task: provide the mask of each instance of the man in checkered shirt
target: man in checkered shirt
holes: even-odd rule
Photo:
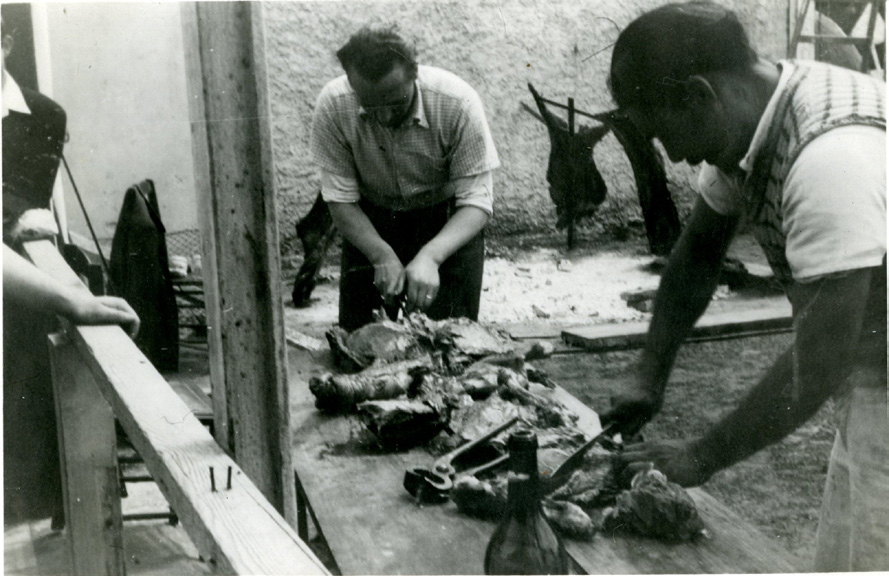
[[[500,165],[479,96],[467,83],[448,71],[416,64],[415,49],[399,35],[394,26],[361,28],[336,54],[346,73],[328,83],[319,94],[314,112],[311,142],[311,153],[321,172],[322,195],[344,240],[340,282],[339,325],[349,331],[371,322],[373,311],[383,305],[394,320],[401,306],[407,311],[420,310],[432,318],[466,317],[477,320],[484,262],[484,228],[492,214],[492,172]]]

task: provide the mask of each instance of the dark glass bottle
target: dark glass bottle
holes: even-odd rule
[[[486,574],[568,574],[569,561],[562,541],[550,526],[541,509],[539,487],[539,474],[537,466],[537,439],[533,432],[523,430],[512,434],[509,440],[510,466],[507,511],[491,538],[486,551],[484,569]]]

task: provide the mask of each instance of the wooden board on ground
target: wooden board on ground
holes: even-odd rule
[[[687,341],[700,341],[787,332],[792,331],[792,312],[789,304],[784,302],[778,304],[770,303],[766,306],[749,309],[727,310],[704,314],[699,320]],[[562,338],[567,344],[598,352],[643,347],[650,322],[645,321],[571,328],[562,331]]]
[[[362,424],[353,416],[328,416],[317,411],[307,384],[311,375],[330,368],[329,352],[311,352],[291,347],[287,355],[290,368],[293,435],[293,461],[297,474],[325,538],[343,574],[482,574],[485,546],[496,525],[459,514],[454,503],[418,506],[401,485],[408,468],[428,466],[434,457],[422,448],[398,453],[381,453],[360,442],[365,433]],[[693,543],[674,544],[636,537],[607,538],[600,536],[588,543],[568,541],[569,552],[586,573],[662,573],[789,572],[793,570],[791,556],[707,494],[698,489],[691,491],[711,536]],[[600,427],[595,413],[562,389],[553,392],[579,415],[592,434]]]

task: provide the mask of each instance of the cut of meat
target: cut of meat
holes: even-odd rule
[[[352,410],[357,403],[369,400],[393,399],[407,392],[413,379],[408,370],[423,366],[431,366],[432,362],[429,357],[403,361],[371,367],[357,374],[337,374],[326,373],[310,378],[309,386],[316,399],[316,406],[319,410],[336,412]]]
[[[360,403],[357,407],[360,418],[365,425],[378,439],[383,447],[388,450],[404,450],[426,443],[443,429],[447,421],[447,415],[421,401],[409,400],[377,400]]]
[[[588,515],[578,506],[569,502],[549,500],[543,500],[542,507],[544,514],[552,526],[564,536],[578,540],[589,540],[593,538],[596,532],[596,527]]]
[[[571,502],[586,510],[613,504],[619,489],[615,479],[614,460],[616,452],[601,445],[594,445],[584,457],[583,465],[575,471],[566,483],[551,494],[552,499]]]
[[[667,540],[682,541],[693,539],[704,534],[704,525],[698,513],[694,502],[685,490],[678,485],[669,481],[659,470],[650,470],[637,473],[632,481],[630,490],[623,491],[617,498],[616,505],[604,514],[603,527],[610,530],[627,530],[643,535]]]
[[[427,352],[420,344],[416,333],[406,326],[386,319],[363,326],[350,334],[337,326],[326,333],[337,367],[343,371],[354,372],[364,369],[376,362],[386,363],[415,358]]]

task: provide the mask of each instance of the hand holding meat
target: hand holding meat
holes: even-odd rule
[[[406,311],[411,312],[417,310],[422,311],[427,309],[437,296],[440,284],[439,269],[438,264],[431,258],[427,256],[421,251],[405,268],[405,273],[407,284],[406,303]]]
[[[627,445],[619,457],[626,465],[626,474],[631,476],[653,467],[661,472],[672,482],[684,487],[691,487],[700,485],[707,481],[712,474],[707,469],[695,450],[695,441],[674,441],[650,441]]]

